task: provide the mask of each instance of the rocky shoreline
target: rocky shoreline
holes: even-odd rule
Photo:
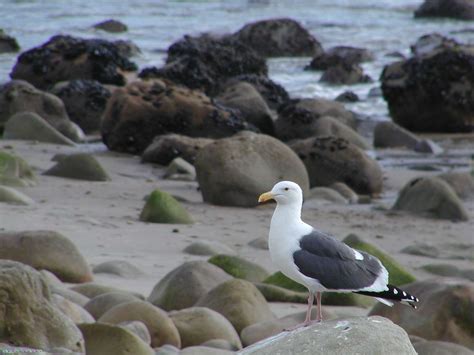
[[[177,354],[284,353],[287,346],[302,353],[311,347],[310,332],[321,351],[345,352],[359,345],[358,352],[410,353],[470,354],[474,348],[473,220],[474,204],[472,63],[474,56],[472,47],[437,34],[425,35],[412,44],[412,55],[386,66],[380,78],[381,94],[387,102],[392,121],[374,123],[337,100],[292,97],[268,76],[267,58],[313,56],[306,70],[324,71],[321,82],[344,86],[377,79],[366,77],[359,63],[372,60],[375,54],[361,48],[342,46],[324,50],[319,40],[294,19],[273,19],[246,24],[234,34],[187,36],[170,45],[165,66],[139,68],[133,61],[133,44],[59,35],[19,55],[8,82],[0,86],[0,291],[0,303],[5,310],[0,320],[7,331],[0,334],[0,350],[20,352],[35,349],[54,354]],[[298,323],[306,297],[303,290],[275,270],[270,260],[266,241],[273,205],[257,206],[257,197],[279,180],[297,181],[305,193],[304,218],[354,247],[379,256],[395,282],[421,298],[419,311],[396,305],[392,310],[361,295],[325,294],[326,322],[295,333],[280,334],[284,328]],[[103,31],[127,31],[127,26],[115,20],[96,25]],[[345,334],[344,345],[335,341],[339,331]]]

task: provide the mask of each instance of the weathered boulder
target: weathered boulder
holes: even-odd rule
[[[204,201],[218,205],[239,206],[248,207],[257,205],[257,197],[263,191],[267,191],[277,182],[281,180],[290,180],[299,184],[306,194],[309,188],[309,183],[306,170],[302,162],[290,148],[278,140],[267,135],[245,132],[229,138],[217,140],[201,149],[195,161],[197,177]],[[214,168],[219,165],[219,169]]]
[[[294,20],[289,18],[264,20],[248,24],[238,31],[233,35],[261,55],[265,57],[285,57],[308,56],[313,56],[321,54],[323,50],[321,45],[301,24]]]
[[[113,19],[109,19],[98,23],[93,26],[93,28],[101,30],[108,32],[115,33],[125,32],[129,29],[128,28],[125,24],[120,21]]]
[[[428,132],[459,132],[472,131],[474,124],[474,98],[472,94],[474,82],[474,51],[472,47],[457,44],[441,45],[433,49],[429,47],[420,54],[405,60],[399,61],[386,66],[381,75],[381,87],[393,121],[403,127],[411,131]]]
[[[192,261],[183,264],[169,273],[155,285],[148,299],[148,301],[157,306],[168,311],[171,310],[177,310],[194,306],[197,301],[209,291],[218,285],[233,278],[216,266],[204,261]]]
[[[26,161],[20,157],[12,154],[5,151],[0,150],[0,184],[9,186],[22,187],[33,186],[36,184],[36,180],[35,175],[33,171]]]
[[[324,72],[319,81],[333,85],[350,85],[364,83],[368,83],[372,82],[371,76],[365,75],[361,66],[357,64],[348,64],[344,62],[342,64],[336,65],[331,66],[327,69]]]
[[[240,257],[231,255],[220,254],[211,257],[208,262],[217,266],[232,276],[238,278],[253,282],[260,282],[267,278],[270,274],[263,267],[255,263],[249,261]]]
[[[217,106],[211,99],[201,92],[178,86],[171,83],[158,80],[144,82],[139,81],[134,82],[123,88],[116,89],[109,100],[104,114],[101,131],[103,140],[109,149],[131,153],[141,153],[152,141],[155,136],[170,133],[178,133],[195,137],[205,137],[218,138],[231,135],[248,126],[238,113],[228,108]]]
[[[8,35],[1,29],[0,30],[0,53],[6,53],[17,52],[20,50],[20,46],[15,38]]]
[[[121,54],[117,46],[110,42],[100,39],[85,39],[64,35],[57,35],[52,37],[44,44],[24,52],[20,55],[10,75],[12,79],[21,79],[29,82],[38,88],[43,89],[49,88],[57,82],[78,79],[85,79],[96,80],[105,84],[124,85],[126,81],[124,72],[137,70],[137,66]]]
[[[369,314],[387,317],[407,331],[411,335],[415,335],[430,340],[448,341],[460,344],[472,349],[474,348],[474,337],[472,325],[474,321],[474,283],[457,279],[439,278],[416,282],[404,286],[405,290],[411,294],[416,295],[421,301],[416,312],[408,307],[398,304],[393,307],[386,307],[377,304]]]
[[[309,175],[311,186],[329,186],[336,182],[343,182],[359,194],[365,194],[374,195],[379,194],[382,190],[383,177],[381,168],[377,162],[368,156],[365,152],[355,145],[342,138],[329,137],[317,137],[292,141],[289,145],[298,155],[305,165]]]
[[[464,200],[468,200],[474,198],[474,176],[467,172],[447,172],[449,173],[444,173],[437,176],[440,179],[446,182],[451,186],[458,196],[460,198]]]
[[[134,301],[139,299],[130,293],[126,293],[122,292],[113,291],[98,295],[89,300],[84,306],[84,309],[88,311],[95,319],[98,319],[109,310],[119,304]]]
[[[235,254],[235,251],[226,245],[215,241],[199,240],[188,245],[183,251],[184,252],[191,255],[212,256],[212,255],[223,254],[231,255]]]
[[[289,95],[285,88],[279,84],[275,82],[266,76],[261,75],[249,74],[244,74],[233,77],[224,83],[220,91],[225,90],[226,87],[233,85],[239,82],[246,82],[252,84],[254,87],[260,94],[266,102],[270,109],[277,109],[280,105],[284,103],[290,99]]]
[[[148,197],[145,205],[140,215],[140,220],[145,222],[158,223],[190,224],[194,223],[193,222],[192,218],[186,210],[176,199],[166,192],[156,189]]]
[[[30,197],[19,191],[13,188],[6,186],[4,186],[0,185],[0,202],[5,203],[17,204],[22,205],[29,205],[34,204],[34,200],[30,198]]]
[[[69,119],[67,112],[63,103],[57,96],[40,90],[36,88],[28,82],[21,80],[13,80],[0,86],[0,128],[15,114],[26,111],[35,113],[41,117],[62,134],[72,140],[76,142],[80,141],[83,137],[83,132],[78,126]]]
[[[73,179],[91,181],[108,181],[110,178],[105,170],[96,158],[92,155],[85,153],[76,153],[74,154],[66,155],[60,158],[56,165],[55,165],[43,173],[44,175],[68,178]]]
[[[195,306],[206,307],[212,309],[220,313],[230,321],[239,334],[245,327],[265,320],[274,319],[275,317],[271,311],[264,297],[252,283],[241,279],[232,279],[217,286],[210,291],[197,302]]]
[[[4,139],[21,140],[27,140],[64,145],[75,146],[74,142],[54,128],[54,127],[36,113],[27,111],[25,112],[19,112],[15,114],[5,123],[3,135]]]
[[[416,10],[414,14],[415,18],[432,17],[437,17],[452,18],[464,20],[470,20],[474,19],[474,3],[470,0],[425,0],[425,2]]]
[[[82,324],[78,326],[84,336],[85,342],[85,350],[87,354],[94,355],[112,354],[121,355],[154,355],[155,353],[152,348],[137,336],[130,331],[122,327],[108,324],[95,323],[93,324]]]
[[[52,231],[25,231],[21,232],[0,232],[0,258],[18,261],[31,266],[38,270],[45,269],[51,271],[63,281],[77,283],[91,281],[93,276],[87,263],[74,244],[67,238],[59,233]]]
[[[349,64],[347,65],[359,64],[363,62],[368,62],[374,59],[373,54],[369,50],[362,48],[347,46],[336,46],[329,49],[325,51],[314,57],[309,65],[304,70],[326,70],[333,66],[338,66],[342,64]]]
[[[235,349],[241,349],[242,345],[238,334],[230,322],[223,316],[219,313],[208,308],[200,307],[192,307],[176,311],[172,311],[169,315],[179,332],[183,348],[195,345],[200,345],[208,340],[217,339],[223,339],[229,342]]]
[[[143,272],[137,267],[133,264],[125,260],[108,260],[110,261],[103,262],[93,267],[93,273],[101,273],[112,274],[120,277],[129,278],[135,278],[143,275]]]
[[[111,95],[110,91],[104,86],[97,81],[91,80],[70,80],[72,81],[58,83],[52,88],[51,92],[62,100],[66,109],[68,115],[72,122],[76,123],[85,133],[93,133],[100,130],[101,122],[101,118],[105,110],[107,102]]]
[[[67,316],[76,324],[85,323],[94,323],[95,321],[94,317],[90,314],[83,308],[77,304],[60,295],[52,293],[52,303],[59,309]]]
[[[59,310],[52,302],[50,290],[40,273],[25,264],[7,260],[0,260],[0,307],[2,311],[0,315],[0,324],[2,324],[2,330],[0,334],[0,342],[47,350],[56,347],[62,347],[73,351],[84,352],[84,340],[79,330],[70,319]]]
[[[329,100],[316,98],[318,99],[296,99],[289,101],[284,105],[280,106],[278,113],[278,117],[275,123],[275,136],[284,141],[300,138],[306,138],[314,136],[317,132],[314,130],[318,129],[317,121],[321,118],[326,116],[334,118],[338,121],[352,128],[355,128],[355,118],[353,114],[345,109],[341,103]]]
[[[389,283],[396,285],[403,285],[415,281],[415,277],[411,274],[404,268],[394,259],[389,255],[375,246],[365,241],[357,235],[353,234],[350,234],[342,241],[346,244],[355,249],[363,251],[372,255],[376,257],[380,260],[387,270],[389,274]]]
[[[223,105],[240,111],[246,121],[255,126],[263,133],[273,135],[274,131],[272,113],[262,97],[252,84],[244,82],[236,82],[235,84],[227,86],[216,98],[217,102]]]
[[[433,216],[435,218],[462,221],[468,220],[469,216],[462,203],[454,190],[444,181],[435,177],[420,177],[412,180],[405,185],[399,193],[399,196],[391,209],[410,212],[417,214]]]
[[[165,66],[161,68],[146,68],[140,72],[139,77],[144,79],[149,78],[164,78],[193,89],[200,89],[209,94],[215,93],[221,82],[231,77],[243,74],[267,75],[267,66],[265,60],[252,49],[235,38],[228,37],[216,38],[205,34],[198,37],[185,36],[169,47]]]
[[[166,312],[146,301],[137,300],[119,304],[110,309],[99,318],[98,322],[104,323],[117,324],[126,321],[130,321],[137,320],[143,322],[147,327],[150,333],[152,347],[158,347],[165,344],[170,344],[179,347],[181,346],[181,340],[177,328],[169,317]]]
[[[265,355],[282,354],[324,353],[339,354],[417,354],[411,344],[407,334],[404,330],[390,321],[381,317],[358,317],[344,320],[335,320],[325,322],[290,332],[283,332],[276,336],[264,340],[246,348],[241,353],[242,355],[253,354]]]
[[[180,157],[192,164],[194,164],[195,158],[199,151],[201,149],[206,145],[214,141],[213,139],[205,138],[195,138],[177,134],[165,134],[156,136],[153,141],[145,150],[142,155],[142,162],[155,163],[162,165],[167,165],[175,158]]]
[[[415,149],[416,145],[422,140],[416,136],[416,135],[402,127],[392,122],[387,121],[385,122],[380,122],[375,126],[374,131],[373,145],[378,148],[401,147],[405,147],[409,149]]]

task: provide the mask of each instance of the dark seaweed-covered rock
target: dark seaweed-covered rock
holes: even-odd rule
[[[340,65],[330,66],[323,74],[320,79],[320,82],[323,82],[334,85],[351,85],[361,83],[368,83],[373,82],[369,75],[365,75],[361,66],[357,64],[353,64],[341,63]]]
[[[290,97],[288,93],[283,86],[278,84],[269,78],[265,76],[261,75],[249,74],[244,74],[232,78],[224,84],[223,90],[228,86],[233,85],[237,82],[247,82],[253,85],[256,90],[260,93],[267,104],[271,109],[277,109],[281,105],[288,101]]]
[[[425,2],[416,10],[414,14],[415,18],[432,17],[439,17],[452,18],[464,20],[470,20],[474,19],[474,2],[471,0],[425,0]]]
[[[314,137],[301,140],[296,140],[290,143],[290,147],[297,153],[304,163],[308,171],[311,186],[328,186],[336,182],[343,182],[356,192],[362,194],[379,194],[382,189],[383,174],[379,164],[358,147],[344,139],[328,136],[330,137]]]
[[[19,51],[20,47],[17,42],[16,39],[8,35],[1,29],[0,30],[0,53],[17,52]]]
[[[23,52],[19,57],[10,75],[14,79],[20,79],[25,80],[42,89],[49,88],[57,82],[78,79],[85,79],[96,80],[105,84],[124,85],[126,81],[123,71],[135,71],[138,67],[121,54],[117,46],[108,41],[100,39],[85,39],[64,35],[57,35],[42,45]]]
[[[128,27],[120,21],[112,19],[109,19],[96,24],[93,27],[96,29],[102,30],[108,32],[117,33],[122,32],[126,32],[128,29]]]
[[[111,95],[110,91],[98,82],[93,80],[73,80],[66,83],[60,83],[54,86],[52,93],[59,97],[64,103],[67,112],[71,120],[81,127],[85,133],[90,133],[100,130],[101,117],[105,109],[107,102]]]
[[[206,35],[198,37],[186,36],[169,47],[166,65],[161,68],[146,68],[140,72],[139,77],[144,79],[149,78],[161,78],[168,79],[193,89],[200,89],[209,94],[214,93],[220,82],[234,76],[245,74],[267,75],[267,66],[265,60],[254,51],[241,42],[230,37],[216,38]]]
[[[474,48],[449,42],[441,41],[432,51],[430,46],[418,46],[415,56],[409,59],[392,63],[384,68],[381,77],[383,95],[388,104],[390,113],[394,122],[411,131],[432,132],[466,132],[474,130],[474,117],[472,113],[474,109]]]
[[[314,57],[309,65],[304,69],[309,70],[326,70],[333,66],[338,66],[342,64],[352,65],[359,64],[365,62],[372,61],[374,58],[372,53],[366,49],[362,48],[353,47],[345,46],[336,46]]]
[[[323,52],[321,45],[302,25],[293,19],[285,18],[264,20],[248,24],[233,35],[261,55],[265,57],[275,57],[314,56]]]
[[[169,82],[154,80],[145,82],[137,81],[132,83],[123,88],[116,89],[109,100],[103,118],[101,130],[103,140],[109,149],[119,151],[131,153],[141,153],[152,141],[155,136],[170,133],[178,133],[194,137],[205,137],[218,138],[232,135],[241,130],[247,128],[247,124],[235,110],[218,106],[204,94],[198,91],[176,86]]]

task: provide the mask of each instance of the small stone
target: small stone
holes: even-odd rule
[[[18,187],[24,187],[33,186],[36,184],[36,180],[34,172],[25,160],[17,156],[7,152],[0,150],[0,184],[2,185]]]
[[[134,265],[127,261],[121,260],[113,260],[104,262],[94,267],[93,270],[94,273],[104,273],[111,274],[126,278],[135,278],[144,275],[142,271]]]
[[[193,222],[192,218],[179,202],[166,192],[156,189],[150,195],[140,215],[140,220],[145,222],[158,223],[188,224],[192,224]]]
[[[169,164],[165,173],[164,178],[169,179],[175,180],[194,181],[196,178],[196,171],[193,165],[189,163],[181,157],[176,157],[178,158],[173,159],[170,164]]]
[[[242,279],[253,282],[260,282],[267,278],[269,274],[264,268],[257,264],[244,259],[237,256],[226,255],[220,254],[222,255],[216,255],[210,258],[208,262],[217,266],[226,272],[234,277]]]
[[[59,160],[57,164],[45,172],[44,175],[54,176],[89,181],[107,181],[111,179],[96,158],[89,154],[81,153],[64,156],[64,157]]]
[[[35,203],[31,198],[19,191],[13,188],[5,186],[0,186],[0,202],[13,204],[26,205],[31,205]]]
[[[359,100],[359,98],[357,94],[351,91],[346,91],[342,93],[335,98],[335,101],[342,102],[346,102],[351,103],[360,101]]]
[[[128,29],[128,27],[120,21],[112,19],[111,19],[95,24],[93,27],[104,31],[113,33],[126,32]]]
[[[99,319],[102,315],[112,308],[119,304],[128,302],[138,300],[138,298],[130,293],[126,293],[122,292],[113,291],[98,295],[89,300],[84,306],[84,307],[95,319]]]
[[[92,299],[93,298],[100,295],[111,292],[118,292],[127,293],[138,298],[142,300],[144,299],[143,295],[139,294],[140,293],[131,292],[119,289],[114,287],[108,286],[103,285],[92,282],[87,282],[89,283],[85,283],[71,287],[70,289],[86,296]]]
[[[118,326],[120,326],[130,331],[136,335],[141,339],[147,344],[150,345],[151,343],[151,337],[147,327],[146,326],[143,322],[139,321],[126,321],[118,324]]]
[[[440,254],[440,251],[435,246],[427,244],[421,243],[413,245],[411,245],[406,247],[401,250],[402,253],[413,255],[424,256],[433,258],[437,258]]]
[[[219,254],[229,254],[231,255],[236,253],[231,248],[224,244],[218,242],[212,241],[201,240],[192,243],[186,247],[183,251],[188,254],[192,255],[211,256]]]
[[[268,238],[266,237],[259,237],[249,242],[248,245],[253,247],[257,249],[267,250],[269,249],[268,244]]]
[[[424,153],[428,153],[436,155],[440,154],[444,152],[443,148],[431,140],[429,139],[424,139],[418,142],[417,142],[414,148],[416,152]]]
[[[315,187],[310,190],[309,198],[305,201],[307,205],[311,200],[315,200],[324,201],[336,204],[348,204],[348,200],[347,200],[337,191],[331,188],[327,187]]]

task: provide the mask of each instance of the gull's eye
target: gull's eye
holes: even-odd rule
[[[287,187],[285,187],[284,190],[287,191],[290,189]]]

